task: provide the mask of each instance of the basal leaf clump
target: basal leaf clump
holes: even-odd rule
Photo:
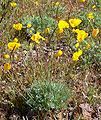
[[[58,110],[59,109],[66,108],[67,106],[67,102],[71,95],[71,90],[63,84],[61,83],[52,82],[46,81],[41,82],[43,81],[39,82],[34,82],[28,90],[27,90],[25,99],[27,104],[32,107],[33,110],[47,110],[54,109]]]

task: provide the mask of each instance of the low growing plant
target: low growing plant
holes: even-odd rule
[[[32,107],[33,110],[48,110],[53,109],[57,110],[66,108],[67,106],[67,102],[68,100],[71,96],[71,90],[63,84],[62,83],[58,83],[51,81],[37,81],[36,83],[36,80],[26,92],[26,96],[25,99],[27,104],[31,107]]]

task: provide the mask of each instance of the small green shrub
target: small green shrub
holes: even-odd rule
[[[28,89],[26,93],[26,98],[25,96],[26,102],[27,104],[32,107],[33,110],[46,110],[55,109],[57,110],[62,109],[67,107],[67,101],[70,97],[71,96],[71,92],[70,89],[67,88],[64,84],[60,83],[45,81],[43,82],[34,82],[31,87],[31,88]]]

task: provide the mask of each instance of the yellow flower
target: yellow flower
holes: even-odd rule
[[[58,29],[57,33],[61,34],[62,32],[63,34],[63,29]]]
[[[78,42],[82,42],[88,35],[88,33],[86,33],[86,32],[82,30],[81,32],[77,34],[77,38]]]
[[[11,64],[9,63],[5,63],[4,66],[4,70],[6,70],[6,71],[11,69]]]
[[[80,56],[82,55],[83,51],[79,49],[78,51],[73,53],[72,60],[74,61],[78,61]]]
[[[77,44],[76,42],[75,47],[78,48],[80,44],[78,42]]]
[[[21,46],[21,44],[19,43],[13,42],[9,42],[8,45],[8,49],[11,50],[15,50]]]
[[[55,5],[57,6],[61,3],[58,2],[56,2]]]
[[[72,30],[77,33],[77,38],[78,42],[82,42],[88,35],[88,33],[87,33],[83,30],[75,29],[77,30]]]
[[[58,28],[60,29],[69,28],[69,24],[65,21],[64,20],[60,20],[58,24]]]
[[[81,56],[83,52],[83,51],[79,49],[78,51],[78,55]]]
[[[21,30],[22,28],[22,24],[20,23],[16,23],[18,24],[13,24],[13,28],[17,30]]]
[[[45,31],[45,33],[50,33],[50,28],[46,28]]]
[[[96,5],[94,5],[93,4],[92,9],[96,8]]]
[[[40,39],[45,40],[45,38],[40,35],[40,32],[36,32],[38,33],[32,35],[31,39],[37,43],[38,45],[40,43]]]
[[[65,21],[64,20],[60,20],[58,24],[58,27],[62,34],[64,28],[69,28],[69,24]]]
[[[29,34],[32,34],[32,30],[28,31],[31,33]]]
[[[74,19],[70,19],[69,22],[72,27],[75,27],[79,25],[82,21],[82,20],[75,18]]]
[[[53,56],[58,57],[59,57],[63,54],[62,50],[58,50],[58,52]]]
[[[89,43],[86,45],[86,49],[89,49],[91,46]]]
[[[92,12],[91,12],[87,14],[87,18],[92,19],[94,18],[94,16]]]
[[[5,54],[4,57],[5,59],[9,59],[11,57],[7,54]]]
[[[15,2],[10,2],[11,7],[16,7],[17,5],[17,3]]]
[[[96,37],[98,35],[99,31],[99,29],[93,29],[92,34],[93,37]]]
[[[85,2],[87,0],[78,0],[81,2]]]
[[[27,25],[27,28],[30,28],[32,26],[29,22]]]
[[[10,50],[14,50],[18,49],[21,45],[22,44],[18,43],[17,44],[18,40],[19,39],[15,38],[14,41],[8,43],[8,49]]]
[[[18,42],[18,39],[16,38],[15,37],[13,41],[15,42]]]

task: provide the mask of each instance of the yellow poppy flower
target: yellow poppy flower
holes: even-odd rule
[[[50,33],[50,28],[46,28],[45,31],[46,35],[48,33]]]
[[[77,30],[74,30],[72,31],[77,33],[77,38],[78,42],[82,42],[88,35],[88,33],[87,33],[83,30],[75,29]]]
[[[78,56],[81,56],[83,52],[83,51],[79,49],[78,52]]]
[[[62,50],[58,50],[58,52],[53,56],[58,57],[62,56],[63,52]]]
[[[9,59],[11,57],[7,54],[5,54],[4,57],[5,59]]]
[[[91,12],[87,14],[87,18],[92,19],[94,18],[94,16],[92,12]]]
[[[13,41],[15,42],[18,42],[18,39],[16,38],[15,37]]]
[[[22,28],[22,24],[20,23],[16,23],[18,24],[13,24],[13,28],[17,30],[21,30]]]
[[[27,25],[27,28],[30,28],[32,26],[29,22]]]
[[[75,46],[77,48],[81,45],[78,43],[76,43]]]
[[[96,5],[94,5],[93,4],[92,9],[95,9],[96,7]]]
[[[78,42],[82,42],[88,35],[89,34],[84,31],[80,31],[82,32],[77,34],[77,38]]]
[[[6,70],[6,71],[11,69],[11,64],[9,63],[5,63],[4,66],[4,70]]]
[[[75,27],[79,25],[82,21],[82,20],[75,18],[74,19],[70,19],[69,22],[72,27]]]
[[[86,49],[89,49],[91,46],[89,43],[86,45]]]
[[[99,29],[93,29],[92,34],[93,37],[96,37],[98,35],[99,31]]]
[[[14,50],[18,49],[21,45],[22,44],[18,43],[17,44],[18,40],[19,39],[15,38],[14,41],[8,43],[8,49],[10,50]]]
[[[62,34],[64,28],[69,28],[69,24],[65,21],[64,20],[60,20],[58,24],[58,27]]]
[[[79,49],[78,51],[73,53],[72,60],[74,61],[78,61],[80,56],[82,55],[83,51]]]
[[[38,45],[40,43],[40,39],[45,40],[45,38],[40,35],[40,32],[36,32],[38,33],[32,35],[31,39],[37,43]]]
[[[10,2],[11,7],[16,7],[17,5],[17,3],[15,2]]]
[[[60,29],[69,28],[69,24],[65,21],[64,20],[60,20],[58,24],[58,28]]]

